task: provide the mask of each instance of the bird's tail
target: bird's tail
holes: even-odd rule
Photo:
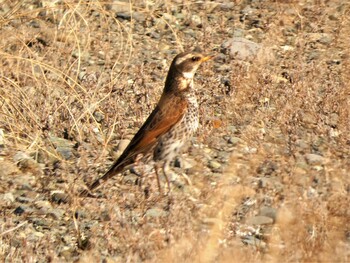
[[[80,196],[88,196],[90,191],[92,191],[98,187],[104,182],[115,175],[123,171],[124,167],[125,166],[117,163],[115,163],[115,164],[111,166],[107,172],[101,177],[93,182],[88,188],[88,190],[83,190],[80,194]]]

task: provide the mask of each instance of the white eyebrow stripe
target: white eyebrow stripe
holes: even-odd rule
[[[193,56],[192,54],[187,54],[186,56],[182,57],[176,59],[176,63],[174,64],[178,65],[182,63],[189,58]]]

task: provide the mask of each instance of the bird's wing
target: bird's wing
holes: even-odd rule
[[[128,163],[127,159],[132,158],[141,153],[145,153],[156,144],[157,140],[160,136],[164,134],[171,129],[174,125],[180,121],[184,114],[187,109],[187,101],[179,97],[172,95],[174,96],[163,96],[156,107],[136,134],[115,164]]]
[[[177,123],[181,120],[188,107],[187,101],[180,97],[174,95],[169,97],[169,93],[167,96],[162,96],[157,106],[150,115],[131,141],[120,157],[116,161],[104,175],[90,186],[89,189],[92,190],[99,186],[102,181],[105,181],[109,178],[122,171],[124,167],[134,162],[137,155],[146,153],[154,147],[159,137],[167,132]]]

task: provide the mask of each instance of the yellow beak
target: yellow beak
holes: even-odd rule
[[[201,60],[201,62],[204,62],[212,59],[217,55],[211,55],[209,56],[203,57]]]

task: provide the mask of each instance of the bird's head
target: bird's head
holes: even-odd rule
[[[191,83],[196,71],[202,63],[209,60],[215,56],[206,56],[200,53],[196,52],[185,52],[177,55],[173,60],[169,70],[167,78],[165,87],[167,91],[173,90],[186,90]]]
[[[184,77],[190,79],[192,79],[196,71],[201,64],[206,61],[209,60],[215,56],[204,56],[203,54],[195,52],[185,52],[177,55],[174,59],[171,66],[171,70],[173,68]]]

